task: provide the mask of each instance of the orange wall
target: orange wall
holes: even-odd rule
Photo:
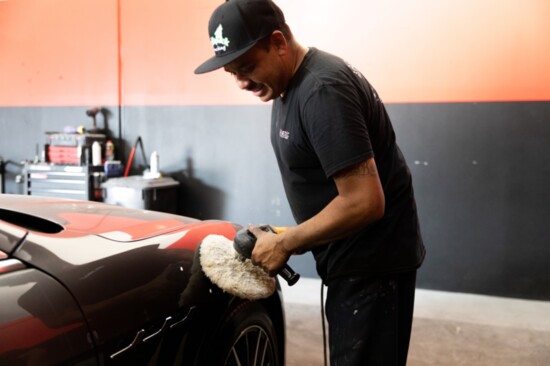
[[[0,2],[0,105],[7,106],[89,105],[117,104],[117,81],[116,2],[112,0],[9,0]]]
[[[118,105],[119,101],[124,105],[194,105],[255,104],[260,102],[234,86],[232,80],[221,71],[199,76],[193,74],[194,68],[212,54],[206,30],[209,15],[221,0],[24,0],[0,1],[0,106]],[[550,100],[550,3],[546,0],[466,0],[458,2],[393,0],[389,1],[351,0],[338,2],[322,0],[275,0],[285,12],[297,38],[304,45],[317,47],[340,55],[358,67],[376,87],[387,103],[485,101],[527,101]]]

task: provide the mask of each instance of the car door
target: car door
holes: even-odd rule
[[[0,221],[0,365],[32,365],[63,364],[97,365],[97,356],[81,311],[71,295],[59,282],[48,274],[19,259],[13,258],[11,254],[24,238],[28,232],[13,225]]]

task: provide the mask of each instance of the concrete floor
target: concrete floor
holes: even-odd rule
[[[550,302],[532,301],[466,294],[461,294],[417,289],[416,302],[411,343],[407,366],[550,366]],[[320,303],[320,280],[303,278],[293,287],[282,284],[287,318],[287,366],[323,366],[323,342]]]

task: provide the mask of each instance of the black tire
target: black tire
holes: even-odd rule
[[[227,318],[224,321],[212,344],[214,347],[208,352],[210,352],[208,365],[218,365],[231,366],[235,365],[250,366],[283,366],[284,362],[282,359],[275,328],[267,311],[261,304],[254,302],[243,302],[234,307]]]

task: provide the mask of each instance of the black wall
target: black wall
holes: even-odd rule
[[[418,286],[423,288],[535,299],[550,300],[550,195],[548,191],[550,176],[550,102],[516,103],[401,104],[388,106],[398,137],[398,141],[409,163],[413,176],[424,239],[428,251],[426,260],[419,273]],[[124,161],[138,136],[142,137],[146,155],[159,151],[161,171],[181,181],[179,209],[180,214],[201,218],[218,218],[242,223],[289,225],[293,224],[269,141],[269,105],[262,106],[178,107],[124,107],[119,115],[118,107],[107,107],[106,122],[112,138],[122,137],[118,154]],[[61,130],[68,125],[90,125],[91,121],[85,114],[86,107],[38,107],[34,108],[0,108],[0,157],[14,161],[35,158],[36,145],[45,142],[45,131]],[[316,277],[314,264],[310,254],[292,258],[291,264],[305,276]],[[14,182],[19,168],[11,163],[7,166],[6,187],[7,193],[21,193],[23,188]],[[138,150],[134,163],[133,174],[140,174],[145,164]],[[103,128],[103,116],[98,116],[98,125]]]
[[[419,275],[419,283],[426,288],[538,299],[550,299],[550,143],[550,103],[474,103],[466,104],[404,105],[390,106],[391,115],[395,119],[400,142],[407,157],[413,174],[423,233],[428,252],[427,259]]]

